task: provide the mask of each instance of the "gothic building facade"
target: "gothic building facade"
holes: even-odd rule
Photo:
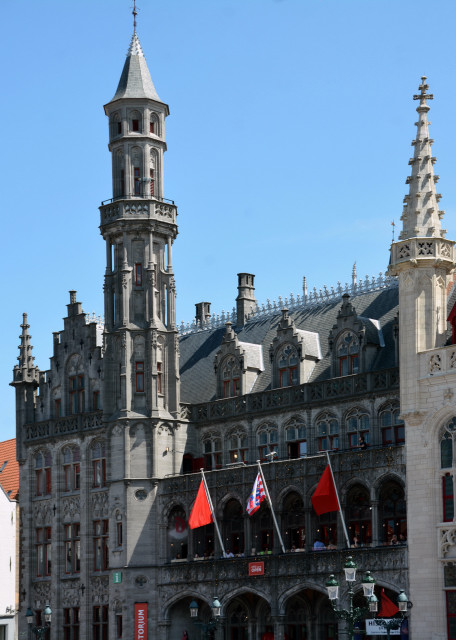
[[[35,366],[26,314],[23,318],[19,359],[12,376],[17,405],[17,454],[20,465],[21,542],[21,607],[35,610],[38,622],[47,603],[53,610],[50,638],[105,640],[135,637],[147,627],[150,636],[166,640],[202,637],[203,627],[192,624],[188,604],[198,602],[202,621],[208,623],[213,597],[220,599],[221,617],[213,637],[234,640],[258,640],[269,637],[293,640],[327,640],[338,637],[338,624],[326,594],[325,583],[330,573],[338,574],[350,552],[361,571],[370,570],[392,599],[403,588],[415,605],[411,613],[411,632],[416,640],[456,638],[456,579],[453,566],[456,550],[453,499],[456,349],[446,327],[451,310],[450,275],[455,265],[454,243],[443,237],[427,118],[429,93],[424,79],[420,87],[417,132],[400,239],[392,245],[389,274],[358,282],[355,271],[350,286],[293,296],[279,304],[258,305],[252,274],[240,273],[234,312],[214,319],[208,301],[197,304],[194,324],[177,327],[172,252],[177,233],[175,204],[164,196],[165,120],[170,111],[157,95],[135,30],[116,93],[107,106],[114,196],[100,206],[100,231],[107,245],[103,320],[86,315],[72,290],[63,330],[54,333],[54,348],[49,371]],[[310,499],[326,464],[325,450],[330,452],[343,512],[354,547],[348,553],[337,512],[316,516]],[[204,469],[226,555],[211,525],[189,530],[188,519]],[[257,472],[256,460],[261,460],[285,547],[283,552],[266,502],[252,517],[244,510]],[[261,567],[261,575],[251,575],[252,562]],[[24,616],[19,616],[20,633],[27,630]],[[315,537],[326,547],[313,551]]]

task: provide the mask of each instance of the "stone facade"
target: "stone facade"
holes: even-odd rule
[[[223,603],[216,639],[259,640],[271,633],[294,640],[324,640],[337,637],[338,626],[324,587],[330,573],[339,573],[350,552],[362,572],[369,569],[392,599],[403,588],[415,603],[411,619],[413,638],[446,638],[445,589],[450,588],[456,536],[450,507],[453,463],[447,456],[453,438],[455,347],[447,344],[447,284],[454,265],[454,245],[441,233],[427,126],[427,85],[421,84],[418,131],[402,235],[392,247],[391,275],[363,284],[354,278],[350,289],[291,298],[281,309],[256,303],[253,274],[239,273],[236,309],[224,322],[211,322],[209,302],[197,303],[197,322],[179,332],[176,326],[172,247],[177,235],[176,205],[164,197],[165,119],[170,111],[156,93],[135,31],[116,94],[106,106],[113,165],[113,197],[100,206],[101,233],[106,242],[105,319],[87,317],[72,290],[63,330],[55,333],[51,368],[44,372],[34,365],[27,316],[23,318],[19,362],[12,377],[17,399],[17,441],[21,483],[21,604],[41,612],[49,602],[53,611],[51,638],[117,639],[134,637],[135,603],[142,603],[150,635],[165,640],[202,637],[189,618],[189,603],[195,598],[207,623],[214,595]],[[316,516],[310,500],[326,465],[325,451],[330,451],[343,512],[354,547],[348,552],[337,512]],[[212,525],[189,530],[188,519],[201,479],[200,468],[204,468],[226,557]],[[244,510],[256,476],[257,460],[261,460],[285,547],[283,553],[266,503],[251,517]],[[248,576],[251,562],[264,562],[264,575]],[[312,550],[315,537],[327,546],[322,552]],[[433,215],[422,213],[432,200]],[[448,490],[442,508],[442,481]],[[25,620],[20,619],[20,634],[26,633]]]

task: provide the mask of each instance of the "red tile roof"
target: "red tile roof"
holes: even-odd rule
[[[19,465],[16,459],[16,439],[11,439],[6,441],[0,442],[0,484],[11,499],[17,499],[19,490]]]

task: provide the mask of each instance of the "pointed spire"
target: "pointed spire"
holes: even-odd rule
[[[22,371],[22,381],[33,380],[35,377],[35,372],[36,368],[34,365],[34,358],[32,355],[31,337],[28,330],[29,330],[30,326],[27,322],[27,314],[23,312],[23,323],[21,324],[22,332],[20,336],[19,354],[18,359],[19,364],[14,369]]]
[[[429,123],[427,119],[427,114],[430,108],[426,102],[433,99],[433,95],[427,93],[429,86],[426,82],[426,76],[421,77],[422,82],[419,86],[420,94],[412,96],[414,100],[419,100],[419,104],[416,110],[418,112],[417,131],[416,137],[412,144],[414,148],[414,156],[408,161],[412,168],[411,174],[406,181],[409,186],[409,194],[405,196],[403,212],[401,218],[404,224],[398,240],[403,240],[414,237],[444,237],[447,231],[441,229],[440,221],[444,212],[439,210],[438,203],[441,197],[436,191],[436,183],[439,177],[434,174],[433,166],[436,160],[432,155],[432,147],[433,140],[429,138]]]
[[[150,74],[140,42],[136,32],[136,15],[135,18],[135,28],[119,83],[115,95],[110,102],[123,98],[146,98],[160,102],[161,101],[156,91],[152,80]]]
[[[352,274],[352,287],[354,290],[357,286],[357,277],[356,260],[353,265]]]

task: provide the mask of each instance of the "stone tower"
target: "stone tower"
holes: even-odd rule
[[[151,79],[138,37],[135,30],[116,93],[105,109],[109,122],[109,148],[112,154],[113,198],[102,203],[100,231],[106,241],[105,310],[105,373],[104,416],[107,421],[141,416],[157,419],[172,419],[177,417],[179,403],[178,347],[175,314],[175,284],[172,265],[172,244],[177,235],[176,206],[164,198],[163,175],[163,156],[166,149],[165,134],[165,119],[169,112],[168,106],[160,100]]]
[[[433,167],[436,159],[432,154],[427,116],[429,109],[427,101],[434,97],[429,94],[426,78],[422,77],[418,95],[413,98],[419,101],[416,139],[411,142],[415,152],[410,160],[411,173],[406,182],[409,186],[409,194],[405,197],[402,218],[403,225],[398,241],[392,243],[390,273],[399,277],[400,398],[401,415],[405,423],[406,440],[407,498],[410,598],[414,605],[412,612],[413,638],[425,640],[446,638],[445,594],[443,590],[443,569],[439,559],[436,529],[442,521],[441,478],[440,472],[438,432],[445,420],[456,413],[456,409],[445,389],[455,384],[454,375],[445,380],[441,374],[450,368],[446,362],[448,347],[444,347],[447,339],[447,304],[446,300],[448,275],[455,267],[454,241],[445,240],[445,232],[441,227],[443,212],[439,208],[440,195],[435,192],[438,179]],[[413,614],[419,611],[420,624],[413,625]]]

